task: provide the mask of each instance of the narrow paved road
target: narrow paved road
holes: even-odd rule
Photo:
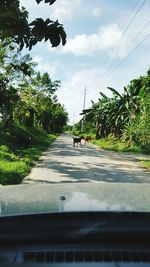
[[[89,144],[85,146],[73,148],[72,143],[72,137],[67,134],[63,134],[57,138],[56,142],[45,152],[43,154],[29,175],[29,176],[24,179],[23,183],[53,183],[84,182],[121,183],[150,183],[150,174],[147,170],[143,169],[138,166],[138,158],[143,157],[127,153],[120,153],[105,151],[99,148],[94,145]]]

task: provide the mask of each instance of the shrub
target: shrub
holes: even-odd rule
[[[29,166],[26,165],[26,163],[20,161],[19,163],[18,161],[12,162],[0,161],[0,184],[4,185],[17,184],[21,183],[22,179],[27,175],[29,170]]]
[[[5,145],[1,145],[0,147],[0,151],[3,152],[9,152],[9,148]]]

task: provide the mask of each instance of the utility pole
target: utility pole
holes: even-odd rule
[[[75,111],[73,114],[73,127],[74,125],[75,121],[74,123],[75,115]]]
[[[75,111],[73,114],[73,120],[72,133],[74,131],[74,127],[75,121],[74,122],[75,118]]]
[[[86,87],[85,85],[84,94],[83,106],[83,110],[85,110],[86,98]],[[84,125],[84,114],[83,116],[81,126],[81,133],[83,133]]]

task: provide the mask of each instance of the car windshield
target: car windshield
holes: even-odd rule
[[[89,211],[127,211],[150,212],[150,46],[150,1],[142,0],[119,0],[78,0],[74,1],[66,0],[1,0],[0,9],[0,216],[17,215],[36,213],[41,213]]]

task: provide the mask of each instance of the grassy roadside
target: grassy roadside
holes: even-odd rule
[[[149,170],[150,170],[150,160],[142,160],[140,161],[139,162],[140,166],[145,168]]]
[[[96,140],[95,134],[91,133],[79,133],[79,131],[70,131],[70,135],[71,134],[75,136],[91,136],[92,140],[92,143],[106,150],[110,151],[123,152],[127,152],[140,153],[150,155],[150,144],[145,146],[132,145],[128,145],[127,142],[119,141],[121,140],[117,140],[112,136],[107,137],[109,138],[101,139],[103,138]]]
[[[93,140],[92,143],[97,145],[102,148],[106,150],[120,152],[130,152],[137,153],[150,154],[150,147],[143,147],[145,146],[141,147],[136,145],[131,145],[130,147],[127,143],[111,139],[100,139],[98,140]]]
[[[48,134],[42,130],[36,129],[27,129],[22,127],[14,126],[7,131],[1,130],[0,135],[0,184],[5,185],[13,184],[17,184],[21,183],[23,178],[29,173],[31,169],[34,164],[35,160],[37,160],[43,151],[56,139],[57,135]]]
[[[109,151],[124,152],[140,153],[149,155],[150,153],[150,147],[142,147],[134,145],[130,146],[127,145],[127,143],[117,141],[113,139],[111,139],[107,138],[109,139],[92,140],[92,143],[95,144],[100,147],[104,149]],[[145,168],[149,170],[150,170],[150,160],[140,160],[139,163],[140,166]]]

